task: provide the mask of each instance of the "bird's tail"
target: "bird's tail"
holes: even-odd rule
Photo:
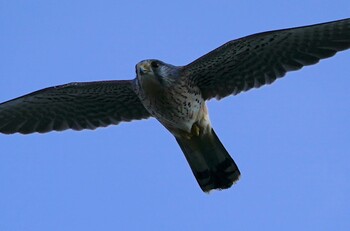
[[[239,179],[240,172],[234,161],[218,138],[213,129],[206,134],[201,134],[198,136],[194,136],[190,138],[176,138],[176,139],[182,150],[188,162],[197,181],[204,192],[207,192],[213,189],[225,189],[230,187],[233,183]]]

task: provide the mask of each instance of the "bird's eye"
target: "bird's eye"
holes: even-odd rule
[[[154,68],[158,68],[159,67],[159,63],[155,61],[152,61],[151,63],[151,67]]]

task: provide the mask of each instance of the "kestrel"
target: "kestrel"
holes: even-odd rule
[[[172,133],[182,150],[201,189],[205,192],[215,189],[226,189],[239,179],[240,172],[236,164],[220,141],[212,128],[206,104],[206,100],[214,98],[220,99],[229,95],[233,95],[274,82],[278,78],[283,77],[287,72],[300,69],[304,66],[315,64],[321,59],[331,57],[337,52],[350,48],[350,18],[341,20],[308,26],[265,32],[256,34],[230,41],[187,65],[183,66],[174,66],[155,59],[141,61],[136,66],[136,78],[132,80],[124,80],[72,83],[43,89],[0,104],[0,132],[6,134],[18,133],[27,134],[36,132],[43,133],[51,131],[93,129],[132,120],[154,117]]]

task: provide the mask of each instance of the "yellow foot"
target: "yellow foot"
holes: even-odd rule
[[[200,126],[199,128],[198,124],[194,123],[191,128],[191,131],[189,132],[181,130],[177,130],[176,133],[172,133],[177,137],[181,137],[187,139],[191,139],[191,138],[196,136],[200,136],[201,131],[202,133]]]
[[[192,125],[191,132],[191,136],[199,136],[200,134],[200,130],[199,126],[195,123]]]

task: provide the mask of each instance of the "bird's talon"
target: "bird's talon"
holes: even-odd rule
[[[191,135],[194,136],[192,135],[196,136],[199,136],[200,134],[200,129],[198,125],[197,124],[193,124],[191,131]]]

